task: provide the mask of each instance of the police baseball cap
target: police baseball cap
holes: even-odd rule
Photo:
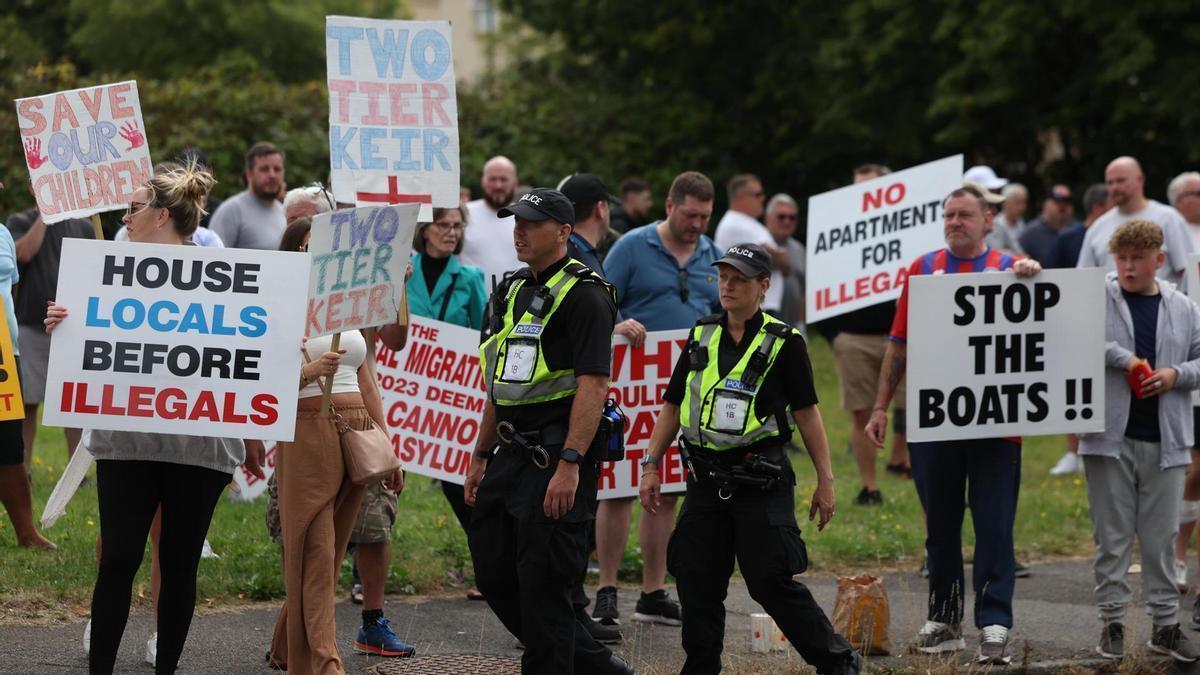
[[[550,219],[573,227],[575,223],[574,208],[570,200],[561,192],[548,188],[534,188],[528,194],[524,195],[515,203],[498,210],[497,215],[502,218],[512,216],[528,221],[538,222]]]
[[[729,265],[748,277],[757,277],[770,275],[772,270],[770,256],[762,246],[755,244],[739,244],[730,248],[722,258],[713,263],[713,267],[724,264]]]
[[[603,201],[607,201],[613,204],[619,204],[620,200],[610,193],[604,182],[594,174],[586,173],[576,173],[564,179],[559,185],[559,189],[576,207],[583,206],[590,206]]]

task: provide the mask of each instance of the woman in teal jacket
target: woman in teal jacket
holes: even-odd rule
[[[457,258],[463,247],[466,210],[462,207],[433,209],[433,222],[420,224],[414,237],[413,273],[407,284],[411,312],[416,315],[478,330],[482,328],[484,311],[488,296],[485,288],[483,272],[478,267],[462,265]]]
[[[457,256],[462,251],[466,218],[466,208],[433,208],[433,222],[420,224],[415,234],[412,259],[413,273],[406,284],[411,314],[478,330],[482,329],[485,306],[488,299],[482,269],[461,264]],[[464,531],[470,521],[471,509],[464,502],[462,485],[441,481],[442,489]],[[467,593],[470,599],[481,600],[483,596],[473,589]]]

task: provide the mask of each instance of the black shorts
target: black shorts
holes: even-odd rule
[[[24,451],[22,431],[23,427],[23,419],[0,421],[0,466],[7,465],[21,465],[24,460]],[[16,359],[18,372],[20,372],[20,358]]]

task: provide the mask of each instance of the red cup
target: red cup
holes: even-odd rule
[[[1153,376],[1154,372],[1146,359],[1139,359],[1133,369],[1126,373],[1126,379],[1135,397],[1139,399],[1147,398],[1155,394],[1143,394],[1143,386],[1144,381]]]

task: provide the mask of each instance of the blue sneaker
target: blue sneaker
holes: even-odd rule
[[[360,627],[355,642],[355,652],[373,654],[386,657],[412,657],[415,653],[415,646],[401,641],[389,626],[389,621],[385,618],[378,618],[374,624],[369,627]]]

